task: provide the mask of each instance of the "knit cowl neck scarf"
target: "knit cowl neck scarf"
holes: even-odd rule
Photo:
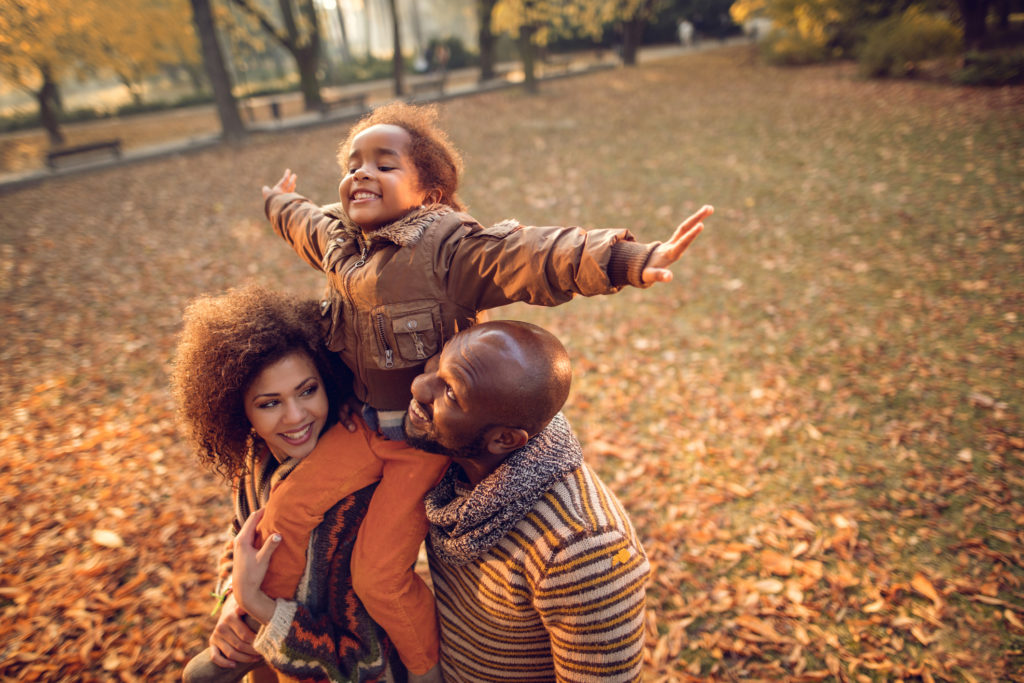
[[[535,504],[556,481],[583,464],[582,450],[565,417],[559,412],[548,425],[525,445],[508,456],[495,471],[474,487],[468,495],[458,495],[457,467],[450,467],[441,481],[425,498],[427,519],[430,523],[430,538],[433,551],[444,561],[454,565],[462,565],[474,560],[491,548],[528,514]]]

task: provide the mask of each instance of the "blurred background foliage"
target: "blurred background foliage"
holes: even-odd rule
[[[522,63],[529,86],[536,66],[560,53],[584,50],[613,50],[627,66],[634,62],[639,45],[678,41],[680,22],[690,22],[697,43],[745,34],[758,42],[761,56],[775,64],[800,65],[835,60],[858,60],[864,77],[937,77],[967,85],[997,85],[1024,80],[1024,0],[484,0],[211,0],[21,0],[0,2],[0,131],[43,126],[53,146],[63,144],[62,123],[210,102],[220,86],[234,100],[271,93],[302,91],[307,110],[323,105],[322,88],[351,85],[377,79],[395,79],[395,95],[404,94],[404,75],[469,67],[479,68],[481,82],[496,77],[498,63]],[[197,4],[208,6],[227,79],[216,76],[202,55],[199,23],[193,20]]]

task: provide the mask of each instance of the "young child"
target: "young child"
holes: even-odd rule
[[[354,433],[337,426],[326,433],[316,448],[273,493],[259,528],[262,538],[276,531],[285,538],[274,553],[263,589],[268,595],[289,598],[304,570],[306,542],[327,501],[382,477],[358,536],[352,562],[352,582],[370,614],[389,634],[412,674],[436,672],[438,635],[431,593],[412,571],[426,527],[422,497],[442,475],[448,460],[404,445],[401,419],[411,399],[411,381],[454,332],[474,324],[484,310],[519,301],[550,307],[577,296],[617,293],[625,284],[640,287],[671,280],[670,264],[677,260],[702,229],[713,208],[707,205],[681,224],[666,243],[638,244],[628,231],[553,227],[525,227],[511,220],[486,228],[464,213],[456,194],[462,158],[436,124],[435,110],[395,103],[374,110],[354,126],[338,152],[344,173],[339,186],[341,203],[320,207],[295,192],[297,176],[288,169],[274,187],[264,187],[265,209],[275,231],[311,266],[327,274],[328,288],[320,310],[329,328],[328,347],[339,354],[354,374],[354,394],[364,405]],[[393,438],[393,446],[376,463],[347,453],[347,441],[364,439],[374,431]]]

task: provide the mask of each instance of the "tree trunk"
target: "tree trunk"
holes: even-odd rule
[[[305,111],[314,111],[320,109],[322,105],[319,80],[317,76],[319,57],[319,50],[311,45],[293,51],[300,77],[300,89],[303,96]]]
[[[371,9],[371,0],[363,0],[363,10],[365,45],[365,58],[368,63],[372,58],[372,21],[370,7]]]
[[[349,46],[349,42],[345,20],[341,5],[341,0],[335,0],[335,4],[337,19],[339,23],[342,44],[341,49],[342,61],[347,64],[352,61],[352,54]]]
[[[319,23],[313,0],[301,0],[297,4],[301,15],[305,18],[305,22],[308,27],[308,35],[304,42],[295,18],[291,0],[279,0],[278,4],[280,8],[287,37],[285,47],[293,54],[300,76],[300,88],[302,92],[306,112],[321,109],[322,103],[317,72],[320,54]]]
[[[418,57],[424,55],[426,48],[426,44],[423,35],[422,23],[419,8],[419,4],[418,0],[409,0],[409,6],[411,15],[415,45],[415,53]]]
[[[625,66],[632,66],[636,64],[638,50],[641,42],[644,23],[643,19],[634,18],[623,22],[622,37],[623,38],[621,58]]]
[[[137,107],[139,107],[143,104],[142,91],[142,87],[137,82],[127,75],[119,73],[118,78],[128,91],[133,104]]]
[[[231,78],[225,66],[217,35],[209,0],[190,0],[193,11],[193,19],[201,44],[205,68],[212,86],[222,129],[222,137],[228,142],[237,142],[244,138],[245,130],[232,91]]]
[[[964,47],[968,50],[980,49],[986,34],[986,19],[988,12],[989,0],[957,0],[964,27]]]
[[[535,94],[539,92],[539,86],[536,74],[536,48],[533,41],[533,35],[537,32],[537,27],[533,26],[524,26],[520,28],[520,33],[517,42],[523,66],[524,76],[524,84],[526,92],[530,94]]]
[[[994,8],[997,18],[997,26],[1000,32],[1006,33],[1010,28],[1011,0],[994,0]]]
[[[58,85],[52,78],[50,70],[48,67],[41,69],[43,77],[43,83],[39,91],[35,93],[38,101],[41,122],[47,133],[50,145],[55,147],[64,144],[66,139],[59,125],[58,113],[60,109]]]
[[[478,15],[479,21],[478,37],[480,72],[480,82],[488,82],[496,77],[495,62],[495,37],[491,29],[492,16],[497,0],[477,0]]]
[[[396,96],[400,97],[405,94],[404,73],[404,60],[402,54],[401,35],[397,0],[388,0],[388,4],[391,15],[392,21],[393,57],[393,71],[395,86],[394,90]]]

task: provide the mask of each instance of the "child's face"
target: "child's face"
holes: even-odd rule
[[[356,135],[351,144],[347,170],[339,185],[340,199],[348,215],[354,223],[364,230],[372,230],[396,220],[424,202],[427,193],[421,189],[417,170],[409,153],[412,138],[405,129],[395,125],[379,124],[370,127]]]

